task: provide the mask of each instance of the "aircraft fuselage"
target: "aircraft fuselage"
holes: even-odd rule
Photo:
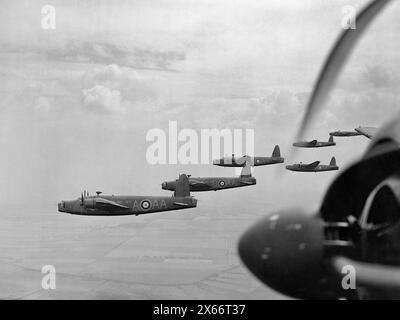
[[[214,165],[226,167],[244,167],[247,160],[249,163],[249,165],[254,167],[256,166],[260,166],[276,164],[285,162],[283,157],[246,157],[236,158],[234,158],[228,157],[212,161]]]
[[[287,165],[286,168],[287,170],[299,172],[315,172],[332,171],[337,170],[340,168],[338,166],[324,165],[318,165],[314,167],[311,168],[306,165],[300,164],[296,164],[292,165]]]
[[[204,177],[194,178],[190,177],[189,180],[190,192],[203,191],[214,191],[233,188],[242,187],[248,186],[256,184],[256,178],[252,177]],[[177,181],[167,181],[162,183],[162,189],[174,191],[175,190]]]
[[[335,146],[336,144],[336,142],[321,142],[319,141],[315,143],[308,141],[299,141],[301,142],[297,142],[293,143],[293,146],[297,147],[308,148],[317,148],[324,147]]]
[[[67,201],[63,201],[58,204],[58,211],[79,215],[96,215],[101,216],[124,215],[137,215],[158,212],[184,209],[189,208],[193,208],[197,206],[197,200],[191,196],[187,197],[174,197],[152,196],[105,196],[91,196],[83,198],[83,201],[79,198],[75,200]]]
[[[346,137],[357,136],[361,135],[361,133],[354,131],[336,131],[329,133],[330,136],[341,137]]]

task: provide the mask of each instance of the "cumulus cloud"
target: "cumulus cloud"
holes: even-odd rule
[[[160,91],[159,79],[155,76],[144,76],[139,72],[130,68],[125,67],[114,64],[96,67],[88,71],[83,77],[83,81],[85,88],[92,87],[96,85],[101,85],[121,92],[125,99],[133,102],[155,98],[159,95]]]
[[[84,89],[83,92],[84,99],[83,100],[85,109],[89,112],[102,114],[106,113],[123,112],[124,108],[121,101],[121,93],[117,90],[113,90],[107,87],[101,85],[97,85],[89,89]]]
[[[160,120],[167,118],[174,119],[186,124],[187,123],[196,128],[220,128],[231,127],[238,128],[275,127],[279,126],[283,128],[294,125],[299,117],[306,101],[307,93],[288,90],[271,89],[262,96],[238,97],[230,97],[200,98],[188,101],[184,104],[170,105],[160,117]]]

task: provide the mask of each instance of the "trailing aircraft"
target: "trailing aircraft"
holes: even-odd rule
[[[243,168],[239,177],[194,177],[188,176],[189,184],[191,192],[200,191],[215,191],[234,188],[250,186],[256,184],[256,180],[251,174],[251,166],[247,163]],[[171,191],[175,190],[177,185],[177,180],[173,181],[166,181],[162,183],[162,189]]]
[[[261,166],[274,164],[283,163],[285,159],[281,155],[279,146],[276,144],[272,153],[272,157],[253,157],[245,155],[241,157],[235,157],[233,153],[231,157],[226,157],[212,161],[214,165],[226,167],[243,167],[248,163],[252,166]]]
[[[362,135],[362,134],[356,131],[340,131],[341,130],[337,131],[331,132],[329,134],[330,136],[343,137],[359,136]]]
[[[321,166],[320,161],[316,161],[309,164],[298,163],[298,164],[288,165],[287,164],[286,169],[291,171],[306,172],[318,172],[329,171],[338,170],[339,168],[336,164],[336,160],[333,156],[329,164],[330,165],[322,165]]]
[[[297,147],[306,148],[317,148],[322,147],[335,146],[336,144],[334,141],[333,136],[331,135],[328,141],[320,141],[316,140],[308,141],[301,141],[293,143],[293,146]]]

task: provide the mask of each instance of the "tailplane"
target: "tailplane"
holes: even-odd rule
[[[272,156],[273,157],[278,157],[276,158],[280,157],[279,158],[281,157],[280,151],[280,149],[279,145],[276,145],[273,151]]]
[[[330,137],[328,141],[330,142],[334,142],[334,139],[332,135],[330,135]]]
[[[241,177],[250,177],[252,176],[251,171],[251,166],[249,162],[247,160],[245,164],[245,165],[242,170],[240,176]]]
[[[179,177],[174,193],[174,196],[177,197],[186,197],[190,196],[190,188],[189,181],[187,175],[183,174],[182,173]]]
[[[332,157],[331,161],[330,162],[330,166],[337,166],[335,157]]]

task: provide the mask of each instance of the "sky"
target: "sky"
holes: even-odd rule
[[[3,155],[0,159],[0,204],[28,203],[37,206],[54,206],[59,200],[77,197],[83,189],[115,194],[168,195],[160,186],[161,181],[175,179],[180,172],[199,176],[231,176],[235,171],[210,165],[151,165],[146,160],[146,133],[153,128],[167,129],[170,121],[177,121],[178,129],[253,129],[255,133],[255,153],[262,156],[271,154],[275,144],[279,144],[288,164],[296,161],[309,162],[317,160],[327,164],[334,154],[340,167],[345,167],[362,155],[369,141],[363,137],[337,139],[338,147],[321,150],[302,150],[293,155],[291,144],[319,69],[340,31],[344,5],[352,5],[359,9],[367,2],[354,0],[216,1],[173,0],[159,1],[27,1],[0,2],[0,147]],[[400,6],[393,2],[374,22],[351,56],[323,110],[308,130],[307,139],[327,140],[329,131],[352,129],[360,125],[380,126],[397,112],[400,101],[399,81],[400,61],[399,20]],[[264,210],[265,206],[259,205],[264,198],[268,207],[304,204],[316,207],[336,173],[308,174],[285,172],[282,166],[256,168],[257,186],[243,189],[243,197],[231,198],[228,191],[217,196],[203,195],[197,197],[214,202],[253,200],[258,204],[254,208]],[[47,31],[41,27],[42,7],[47,4],[54,6],[56,13],[56,29]]]

